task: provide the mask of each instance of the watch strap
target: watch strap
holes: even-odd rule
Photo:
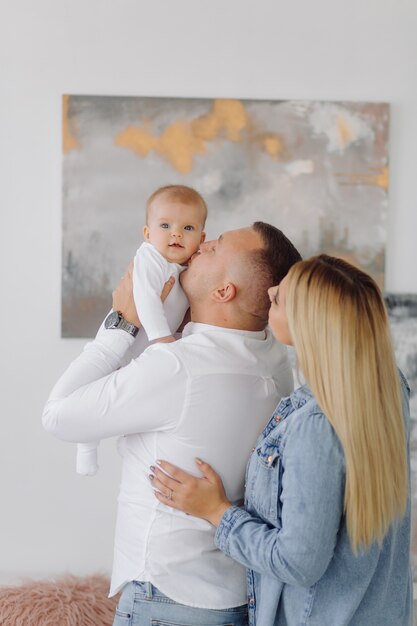
[[[126,320],[121,316],[120,315],[120,319],[117,328],[125,331],[134,337],[138,334],[139,330],[139,328],[134,325]]]
[[[107,317],[104,323],[105,328],[110,330],[113,329],[119,329],[123,330],[135,338],[138,333],[140,329],[134,325],[123,318],[122,314],[118,311],[111,311]]]

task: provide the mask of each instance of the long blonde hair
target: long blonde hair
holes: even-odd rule
[[[296,264],[289,272],[286,282],[286,309],[289,327],[300,367],[318,403],[334,429],[343,447],[346,466],[346,479],[344,503],[348,533],[353,550],[367,547],[376,540],[381,543],[390,525],[404,514],[407,504],[408,482],[406,439],[402,410],[401,389],[393,351],[387,314],[379,288],[370,276],[340,259],[321,255]]]

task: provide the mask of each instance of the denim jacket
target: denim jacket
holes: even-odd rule
[[[355,556],[350,545],[344,512],[345,465],[342,447],[331,425],[320,409],[309,388],[305,385],[281,401],[257,442],[247,467],[245,508],[231,507],[225,512],[216,534],[216,545],[224,552],[247,567],[249,622],[252,626],[410,626],[412,622],[412,584],[410,564],[410,497],[405,516],[390,528],[381,546],[375,544]],[[404,417],[409,434],[409,387],[401,374]]]

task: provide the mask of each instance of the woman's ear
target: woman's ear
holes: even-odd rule
[[[229,302],[235,298],[237,291],[235,285],[232,283],[227,283],[224,287],[220,287],[213,291],[211,295],[213,300],[219,303],[225,303]]]

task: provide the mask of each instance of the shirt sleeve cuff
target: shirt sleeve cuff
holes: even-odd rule
[[[120,361],[124,357],[127,351],[135,343],[135,337],[134,337],[124,330],[120,329],[107,329],[102,325],[96,335],[96,341],[114,354]]]
[[[243,509],[236,506],[231,506],[224,514],[216,531],[215,538],[214,537],[215,544],[222,552],[229,556],[230,556],[229,541],[229,537],[231,532],[241,519],[248,516],[248,513]]]

